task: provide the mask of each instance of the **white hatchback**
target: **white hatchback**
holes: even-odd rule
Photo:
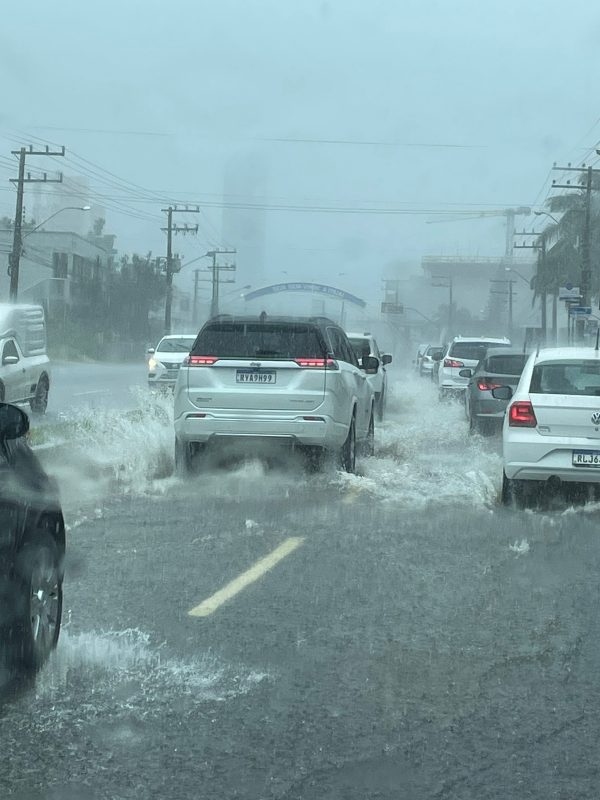
[[[502,499],[504,503],[515,501],[523,505],[529,490],[540,489],[541,482],[555,490],[563,483],[600,483],[600,351],[591,348],[566,347],[541,350],[529,358],[514,394],[508,387],[495,388],[491,393],[499,399],[510,399],[503,427],[503,478]]]
[[[373,453],[375,411],[373,390],[367,379],[366,370],[378,368],[378,359],[368,356],[360,364],[343,330],[334,322],[325,318],[268,317],[263,314],[259,317],[232,317],[224,315],[209,320],[200,331],[190,354],[180,369],[175,390],[174,410],[175,428],[175,458],[178,471],[186,474],[198,466],[208,445],[213,451],[237,449],[256,454],[282,445],[302,449],[317,464],[326,452],[338,455],[342,468],[354,472],[357,446],[369,454]]]

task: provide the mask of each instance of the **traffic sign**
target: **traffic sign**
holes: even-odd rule
[[[568,313],[572,316],[584,316],[591,315],[592,310],[591,307],[577,306],[571,306]]]
[[[386,314],[404,314],[404,305],[388,302],[381,302],[381,313]]]
[[[568,283],[564,286],[559,288],[559,300],[579,299],[581,296],[579,287],[575,287],[570,283]]]

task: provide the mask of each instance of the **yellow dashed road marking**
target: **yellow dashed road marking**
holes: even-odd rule
[[[189,616],[200,617],[205,617],[210,615],[226,602],[261,577],[278,563],[301,545],[305,537],[290,537],[269,554],[260,560],[225,586],[188,612]]]

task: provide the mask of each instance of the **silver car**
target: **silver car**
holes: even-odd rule
[[[191,350],[196,338],[196,334],[174,334],[164,336],[159,342],[155,348],[149,348],[147,352],[148,356],[148,383],[150,389],[173,389],[175,385],[181,365]]]
[[[500,431],[506,410],[507,401],[495,398],[491,392],[501,386],[510,386],[514,392],[529,356],[520,350],[504,349],[490,349],[474,370],[466,368],[459,372],[460,376],[469,380],[465,396],[465,410],[468,421],[470,433],[478,432],[485,435]]]

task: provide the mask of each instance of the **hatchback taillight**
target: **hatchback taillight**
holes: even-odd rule
[[[517,401],[510,406],[509,413],[509,427],[537,427],[537,421],[531,401]]]
[[[450,358],[445,358],[444,361],[443,366],[446,368],[459,368],[464,367],[464,363]]]
[[[293,360],[302,368],[313,368],[322,369],[326,367],[328,369],[338,369],[338,364],[334,359],[326,358],[328,359],[307,357],[308,358],[297,358]]]
[[[186,365],[191,366],[211,366],[218,361],[218,358],[213,356],[204,356],[190,355],[182,362]]]

